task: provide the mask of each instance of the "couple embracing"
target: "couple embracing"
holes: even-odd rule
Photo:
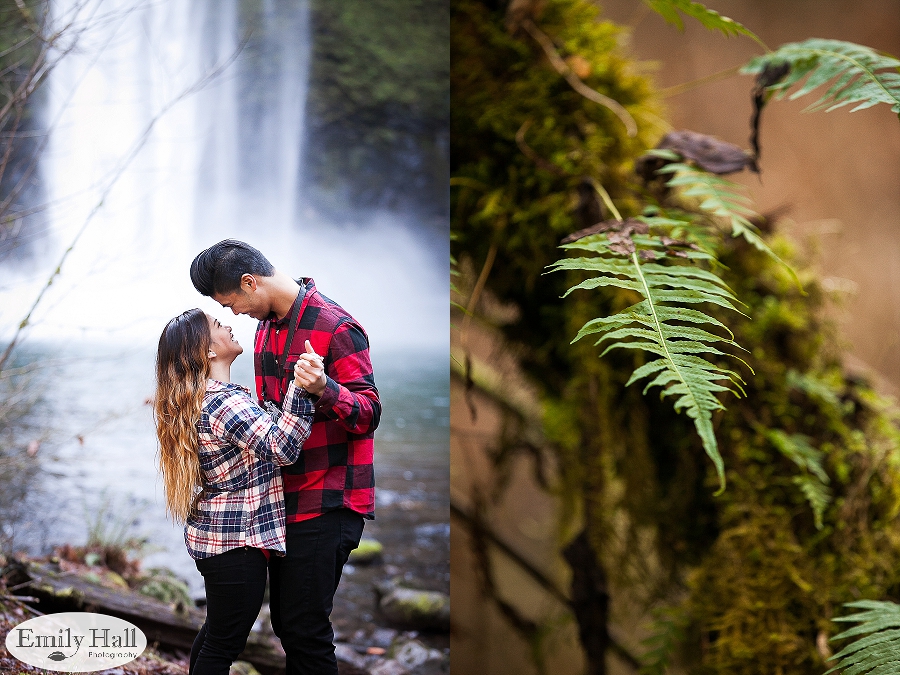
[[[373,436],[382,409],[373,377],[366,332],[344,309],[318,292],[312,279],[295,279],[277,270],[257,249],[237,240],[225,240],[200,253],[191,264],[190,277],[196,289],[236,314],[245,314],[259,321],[254,342],[256,398],[230,378],[230,365],[243,350],[226,326],[197,308],[170,320],[160,338],[157,359],[157,388],[154,407],[167,511],[185,526],[185,543],[206,585],[207,619],[193,645],[190,657],[190,675],[225,674],[244,647],[261,606],[268,575],[272,625],[286,652],[286,675],[337,675],[330,615],[334,594],[350,552],[359,545],[365,519],[374,518]]]

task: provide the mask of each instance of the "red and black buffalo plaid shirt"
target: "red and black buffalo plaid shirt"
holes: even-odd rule
[[[294,308],[282,319],[260,322],[255,336],[254,355],[257,394],[260,401],[271,400],[280,405],[289,383],[293,378],[293,368],[300,355],[305,353],[305,341],[309,340],[316,353],[323,356],[327,384],[316,405],[310,434],[296,463],[282,467],[287,523],[304,521],[333,510],[347,507],[373,520],[375,498],[373,460],[373,436],[381,415],[381,405],[375,384],[368,350],[369,346],[366,332],[344,309],[317,291],[312,278],[305,278],[306,292],[303,296],[296,330],[283,369],[278,367],[289,333],[289,324]]]

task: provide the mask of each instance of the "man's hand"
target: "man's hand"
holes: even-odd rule
[[[294,370],[294,380],[296,385],[305,389],[313,395],[320,396],[325,389],[327,380],[324,370],[324,365],[322,357],[317,354],[312,347],[310,341],[306,339],[305,343],[306,353],[301,355],[295,365]]]

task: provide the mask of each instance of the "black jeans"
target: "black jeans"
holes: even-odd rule
[[[261,549],[242,547],[208,558],[195,560],[196,567],[204,577],[207,602],[207,618],[193,644],[190,657],[190,675],[228,675],[231,664],[245,648],[247,639],[260,610],[265,590],[267,571],[267,560]]]
[[[270,608],[274,632],[280,638],[286,653],[286,675],[338,675],[337,664],[334,654],[333,632],[330,620],[334,596],[345,564],[351,551],[358,546],[363,530],[364,518],[350,509],[338,509],[306,521],[287,524],[287,557],[272,556],[269,563],[270,579]]]

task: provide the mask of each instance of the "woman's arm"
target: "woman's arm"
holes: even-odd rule
[[[314,406],[307,393],[295,385],[293,381],[289,385],[283,403],[283,413],[276,424],[272,417],[256,404],[248,394],[241,390],[230,390],[217,397],[207,410],[212,434],[243,449],[249,449],[259,458],[277,465],[293,464],[298,458],[303,444],[309,435],[314,411]]]

